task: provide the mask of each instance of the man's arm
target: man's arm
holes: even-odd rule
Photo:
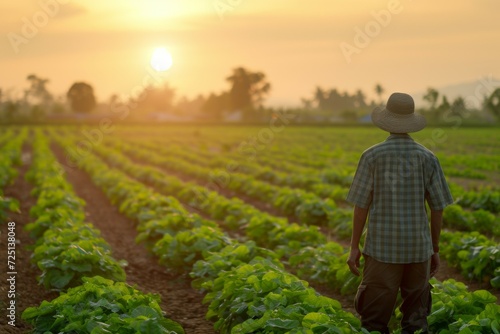
[[[443,210],[431,210],[431,231],[432,245],[434,253],[431,258],[431,264],[430,277],[434,276],[437,272],[439,268],[440,264],[439,251],[439,240],[441,232],[442,222]]]
[[[361,256],[359,245],[362,233],[365,225],[369,210],[368,208],[362,208],[355,205],[354,212],[353,221],[353,225],[350,249],[350,254],[347,263],[351,272],[358,277],[360,274],[359,269],[358,269],[360,265],[359,261]]]

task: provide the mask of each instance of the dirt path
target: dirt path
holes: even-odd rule
[[[36,203],[36,199],[30,195],[33,186],[25,180],[25,174],[29,168],[31,161],[31,149],[26,146],[23,149],[23,164],[18,169],[18,175],[12,184],[4,188],[4,196],[15,198],[20,202],[21,213],[11,213],[8,220],[0,223],[1,232],[0,236],[1,240],[1,249],[2,269],[6,269],[7,261],[7,222],[15,222],[16,248],[15,271],[18,273],[15,275],[16,303],[17,308],[16,311],[15,327],[6,324],[8,320],[6,317],[7,313],[5,308],[8,298],[7,271],[1,269],[0,282],[1,307],[0,326],[0,333],[27,333],[31,326],[21,320],[21,314],[28,307],[33,306],[37,306],[44,300],[51,300],[57,297],[59,293],[46,290],[43,286],[38,285],[37,278],[41,273],[35,264],[31,264],[30,259],[32,252],[28,247],[33,245],[34,241],[23,228],[30,222],[29,211],[32,206]]]
[[[119,260],[124,258],[129,264],[125,269],[127,276],[127,284],[137,285],[138,289],[144,292],[158,293],[161,297],[162,302],[160,306],[166,312],[168,317],[180,323],[188,334],[203,334],[216,333],[213,328],[213,324],[204,318],[207,311],[207,305],[202,304],[203,295],[190,287],[191,279],[187,276],[175,276],[165,272],[165,267],[158,265],[158,259],[151,254],[142,246],[135,243],[135,238],[137,234],[134,223],[119,212],[117,207],[113,206],[102,191],[95,186],[87,173],[75,168],[65,167],[67,180],[72,184],[77,195],[83,199],[87,204],[85,208],[87,220],[100,230],[103,237],[111,246],[113,257]],[[60,162],[64,162],[64,153],[59,147],[53,146],[53,150]]]

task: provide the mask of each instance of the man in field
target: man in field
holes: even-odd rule
[[[362,280],[355,298],[355,307],[361,318],[362,326],[368,330],[389,333],[388,324],[394,309],[399,289],[403,300],[400,310],[403,316],[401,323],[402,333],[427,332],[427,316],[430,310],[431,301],[429,280],[439,269],[439,241],[442,219],[442,210],[453,201],[452,197],[439,162],[433,153],[413,140],[407,133],[419,131],[425,127],[425,119],[414,112],[414,102],[410,94],[394,93],[390,97],[385,108],[376,108],[372,113],[372,123],[391,134],[386,140],[366,150],[361,157],[346,201],[355,204],[350,254],[347,263],[352,273],[359,276],[359,262],[361,255],[359,243],[369,213],[367,232],[362,254],[365,261]],[[431,210],[430,227],[426,210],[426,200]]]

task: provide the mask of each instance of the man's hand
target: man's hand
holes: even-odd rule
[[[430,273],[430,277],[432,277],[438,272],[440,264],[440,260],[439,253],[434,253],[431,258]]]
[[[351,272],[358,277],[360,274],[359,269],[360,265],[359,260],[360,262],[361,253],[359,249],[359,245],[361,237],[367,218],[369,210],[368,208],[362,208],[356,205],[354,209],[353,218],[353,226],[351,240],[351,248],[349,256],[347,263]]]
[[[351,272],[356,276],[360,276],[359,268],[360,266],[360,261],[361,253],[359,249],[360,248],[351,248],[349,256],[347,263]]]

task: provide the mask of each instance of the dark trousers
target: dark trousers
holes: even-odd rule
[[[413,333],[420,328],[425,333],[428,327],[427,316],[430,312],[431,301],[429,280],[430,260],[421,263],[395,264],[380,262],[369,256],[364,255],[365,261],[362,280],[355,298],[355,307],[361,318],[362,326],[366,329],[372,331],[379,331],[383,333],[389,333],[388,324],[395,307],[398,292],[400,288],[403,301],[400,307],[403,317],[401,321],[402,333]]]

